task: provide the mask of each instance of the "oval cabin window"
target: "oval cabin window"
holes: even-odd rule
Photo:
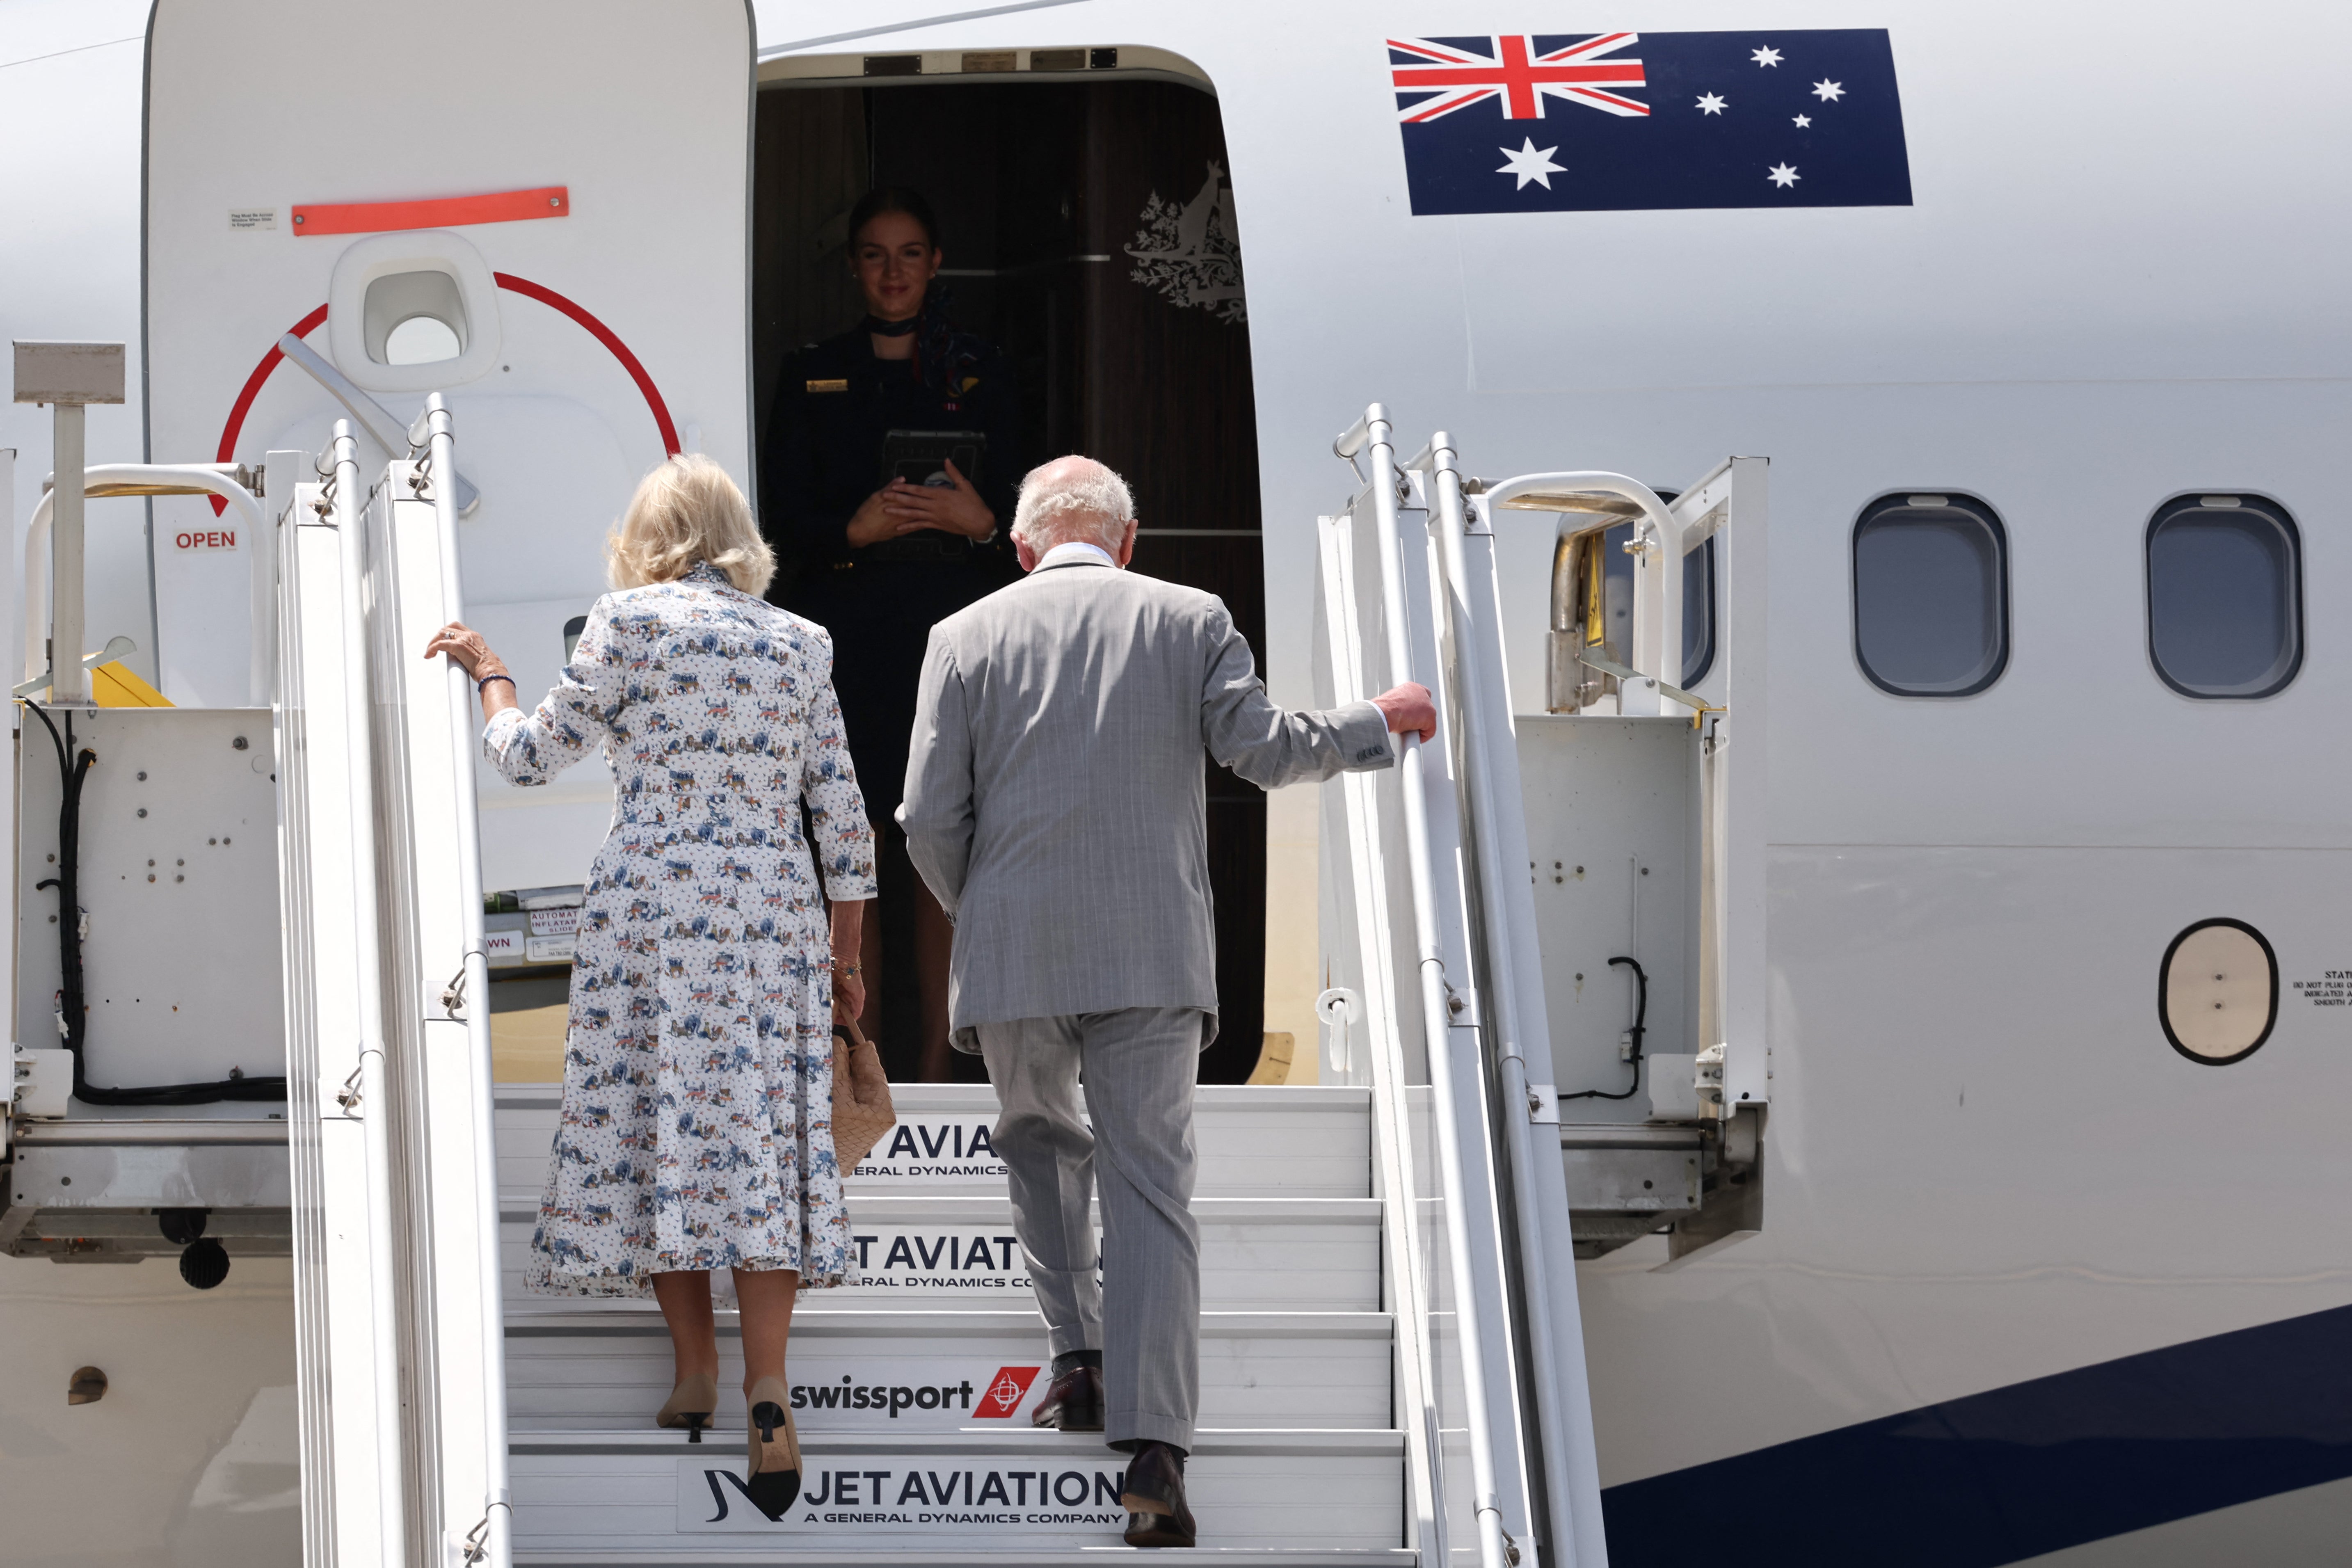
[[[2265,1042],[2276,1019],[2278,983],[2275,957],[2267,941],[2252,927],[2236,920],[2215,919],[2191,926],[2176,937],[2166,953],[2160,973],[2159,1015],[2168,1039],[2184,1057],[2219,1066],[2244,1058]]]
[[[2296,527],[2282,507],[2256,496],[2203,495],[2178,498],[2158,510],[2148,528],[2146,551],[2149,652],[2160,679],[2181,695],[2202,699],[2256,699],[2273,695],[2291,682],[2299,669],[2302,649],[2299,542]]]
[[[1852,540],[1855,655],[1870,681],[1892,694],[1918,697],[1960,697],[1981,691],[1998,679],[2007,661],[2009,641],[2005,532],[1998,517],[1983,502],[1963,495],[1917,494],[1884,497],[1864,510]]]

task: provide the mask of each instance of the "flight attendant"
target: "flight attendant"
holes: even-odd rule
[[[870,191],[851,212],[849,257],[868,312],[859,323],[787,359],[774,400],[764,455],[770,501],[764,524],[779,556],[794,567],[778,602],[826,627],[835,640],[835,677],[850,750],[877,831],[882,881],[877,914],[864,925],[865,1026],[890,1054],[893,1077],[943,1082],[951,1077],[946,993],[951,928],[906,858],[904,836],[893,818],[903,785],[920,668],[930,626],[1019,575],[1005,535],[1024,461],[1018,449],[1017,406],[1010,363],[997,347],[955,327],[943,312],[936,279],[945,257],[929,202],[903,186]],[[963,473],[950,459],[925,484],[884,476],[892,432],[975,432],[985,438],[977,474]],[[887,930],[899,934],[891,946],[912,953],[922,1028],[913,1051],[879,1028]]]

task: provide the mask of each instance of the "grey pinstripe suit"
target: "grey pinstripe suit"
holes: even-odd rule
[[[1113,1446],[1150,1438],[1191,1447],[1198,1377],[1198,1237],[1188,1210],[1194,1178],[1191,1103],[1196,1056],[1215,1030],[1214,942],[1205,847],[1204,750],[1262,788],[1388,765],[1393,757],[1383,715],[1368,701],[1318,714],[1287,712],[1267,699],[1245,642],[1214,595],[1097,564],[1047,566],[936,625],[927,650],[900,820],[914,863],[954,923],[950,1017],[959,1048],[983,1055],[1003,1109],[994,1143],[1008,1163],[1017,1224],[1055,1352],[1101,1348]],[[1089,1202],[1099,1157],[1108,1320],[1096,1287]],[[1091,1134],[1076,1111],[1081,1069]]]

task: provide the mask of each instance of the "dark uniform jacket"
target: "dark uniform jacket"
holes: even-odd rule
[[[863,325],[792,355],[783,365],[763,450],[764,527],[781,563],[774,596],[786,607],[827,627],[835,640],[834,679],[859,782],[876,821],[886,821],[900,798],[922,658],[930,626],[1019,575],[1008,537],[1016,485],[1026,466],[1018,441],[1017,402],[1009,363],[999,351],[963,333],[953,333],[956,353],[940,388],[925,384],[909,361],[880,361]],[[881,485],[885,436],[892,429],[982,431],[988,445],[978,488],[998,520],[999,534],[985,545],[930,529],[860,550],[848,547],[845,531],[855,510]]]

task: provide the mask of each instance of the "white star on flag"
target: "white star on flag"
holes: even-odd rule
[[[1768,176],[1771,183],[1781,188],[1790,188],[1800,177],[1794,167],[1784,163],[1769,170]]]
[[[1550,190],[1549,174],[1567,172],[1565,167],[1550,161],[1550,154],[1557,151],[1557,146],[1536,150],[1529,136],[1520,150],[1515,152],[1504,146],[1496,149],[1506,156],[1507,162],[1496,173],[1517,175],[1515,190],[1523,189],[1530,182],[1537,183]]]
[[[1793,117],[1793,124],[1798,128],[1809,128],[1811,122],[1810,116],[1801,114]]]
[[[1825,79],[1815,84],[1813,89],[1814,93],[1825,102],[1835,100],[1843,96],[1843,89],[1840,82]]]
[[[1759,48],[1752,52],[1752,59],[1760,67],[1777,67],[1782,57],[1778,49],[1769,47]]]
[[[1696,101],[1696,106],[1703,113],[1710,115],[1719,114],[1726,106],[1727,100],[1718,95],[1708,93],[1700,96]]]

